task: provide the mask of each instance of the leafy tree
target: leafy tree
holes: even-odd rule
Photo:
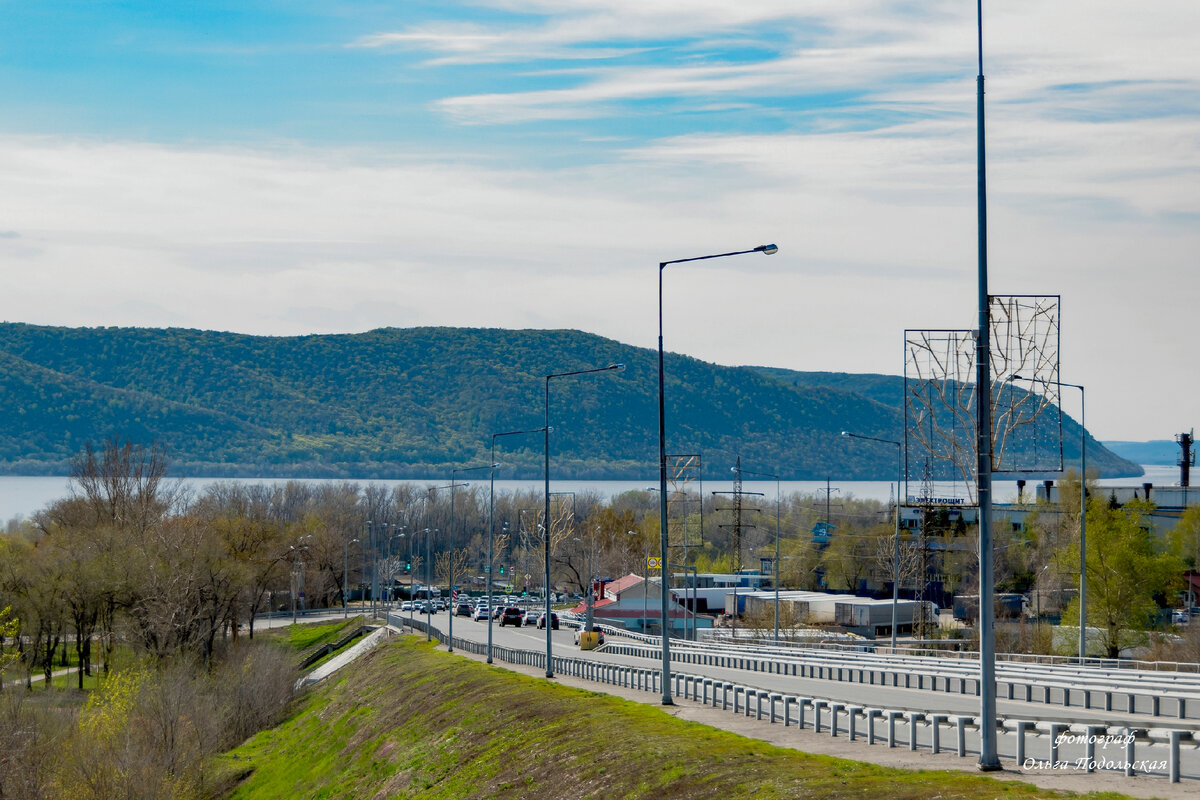
[[[1159,547],[1153,532],[1143,523],[1143,515],[1153,507],[1144,501],[1128,503],[1121,509],[1110,509],[1105,502],[1090,501],[1088,506],[1086,570],[1087,574],[1087,622],[1101,628],[1103,645],[1107,656],[1116,659],[1123,647],[1145,640],[1144,633],[1155,621],[1159,607],[1156,598],[1173,589],[1181,579],[1183,560]],[[1064,623],[1078,625],[1079,607],[1077,597],[1064,612]],[[1066,564],[1079,564],[1079,546],[1077,541],[1062,554]]]

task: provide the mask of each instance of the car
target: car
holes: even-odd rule
[[[521,610],[514,606],[505,607],[499,618],[499,623],[501,627],[508,625],[521,627]]]
[[[481,605],[476,607],[473,617],[474,621],[488,620],[490,616],[489,607]]]
[[[557,614],[551,611],[550,616],[550,627],[555,630],[559,629],[559,622]],[[536,626],[540,629],[546,628],[546,615],[542,614],[539,618]]]
[[[473,612],[471,604],[468,602],[460,602],[456,605],[455,612],[455,616],[464,616],[471,617]]]
[[[523,625],[536,625],[539,616],[539,612],[533,609],[526,609],[523,614]]]
[[[598,635],[598,644],[605,644],[605,636],[603,631],[597,628],[594,628],[594,632]],[[574,632],[574,644],[578,646],[580,643],[581,635],[584,629],[580,628]]]
[[[1185,624],[1189,622],[1189,612],[1186,610],[1172,610],[1172,624]]]
[[[404,601],[401,605],[401,611],[413,611],[413,603],[410,601]]]

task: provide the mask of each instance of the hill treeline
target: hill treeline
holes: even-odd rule
[[[85,442],[115,437],[166,447],[174,475],[405,478],[447,474],[452,467],[486,463],[492,434],[543,426],[545,375],[622,363],[624,371],[554,379],[549,383],[552,465],[556,478],[651,478],[657,474],[657,352],[578,331],[439,328],[381,329],[360,334],[268,337],[183,329],[49,327],[0,323],[0,386],[7,410],[0,420],[0,471],[9,474],[65,474]],[[902,431],[900,378],[718,366],[680,355],[666,355],[668,452],[702,454],[706,474],[725,474],[740,453],[746,468],[779,473],[784,479],[892,479],[892,455],[840,437],[842,429],[894,440]],[[537,434],[498,439],[499,478],[526,478],[540,475],[543,442]],[[1089,441],[1088,461],[1107,475],[1139,474],[1139,468]],[[1072,446],[1071,421],[1063,419],[1068,461]]]

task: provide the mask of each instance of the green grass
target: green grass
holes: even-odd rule
[[[300,652],[306,652],[322,645],[336,642],[345,633],[364,624],[364,619],[360,615],[338,622],[323,624],[295,624],[284,629],[285,640],[289,646]]]
[[[303,699],[294,715],[279,727],[262,733],[220,759],[216,770],[231,799],[314,798],[509,798],[520,800],[543,798],[670,798],[674,800],[806,798],[915,800],[934,797],[965,799],[1066,797],[1019,782],[996,781],[971,773],[900,770],[784,749],[670,716],[658,707],[567,687],[433,650],[425,642],[406,637],[379,647]]]

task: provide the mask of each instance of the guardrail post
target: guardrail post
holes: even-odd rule
[[[821,733],[821,709],[828,705],[828,701],[815,699],[813,700],[814,722],[814,733]]]
[[[1177,730],[1173,730],[1169,732],[1169,745],[1170,749],[1169,764],[1169,779],[1171,783],[1178,783],[1180,780],[1180,742],[1181,736],[1184,732]]]
[[[830,709],[831,737],[838,737],[839,726],[838,719],[838,712],[846,707],[840,703],[831,703],[829,707]]]
[[[903,712],[889,709],[885,711],[887,717],[888,725],[887,729],[888,735],[888,748],[895,748],[895,718]]]
[[[1059,760],[1059,744],[1058,739],[1062,732],[1069,727],[1060,723],[1051,723],[1049,727],[1050,741],[1050,761],[1053,768],[1057,769],[1057,765]]]
[[[722,710],[728,710],[728,705],[730,686],[727,682],[721,682],[722,694]],[[714,698],[714,705],[715,703],[715,696]]]
[[[1124,768],[1124,773],[1126,777],[1132,777],[1134,774],[1134,759],[1136,731],[1131,728],[1125,728],[1126,738],[1126,748]]]
[[[873,709],[867,709],[865,713],[868,730],[868,744],[872,746],[875,742],[875,719],[880,715],[880,710],[871,708]]]
[[[858,714],[862,712],[863,708],[855,706],[847,706],[847,723],[848,739],[852,742],[856,740],[856,723]]]
[[[966,725],[972,718],[959,715],[956,719],[956,733],[957,733],[956,750],[958,757],[966,757]]]
[[[813,701],[809,698],[797,698],[798,712],[798,726],[802,731],[805,726],[805,709],[807,705],[811,705]]]
[[[1095,771],[1095,742],[1097,735],[1106,731],[1106,727],[1089,725],[1084,728],[1086,737],[1085,742],[1085,758],[1086,762],[1085,766],[1086,772],[1091,773]]]
[[[931,716],[932,732],[931,750],[935,754],[940,753],[940,725],[949,718],[945,715],[936,714]]]
[[[917,748],[917,723],[925,718],[924,713],[913,711],[908,712],[909,738],[909,750],[914,752]]]
[[[1160,696],[1156,694],[1151,696],[1152,708],[1152,716],[1156,717],[1160,716]]]

